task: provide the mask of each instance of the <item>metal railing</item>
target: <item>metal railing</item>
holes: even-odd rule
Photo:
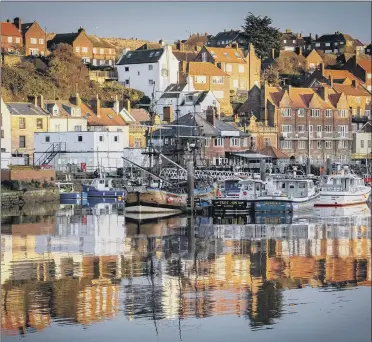
[[[300,132],[281,132],[280,134],[280,138],[286,140],[284,139],[295,140],[303,140],[305,141],[309,139],[309,134],[311,140],[317,140],[321,139],[325,140],[330,139],[352,139],[352,132],[324,132],[326,131],[318,132],[310,132],[306,131],[302,131]]]
[[[64,142],[54,142],[49,146],[47,150],[43,152],[41,156],[34,162],[34,165],[40,166],[45,164],[49,164],[49,163],[58,153],[67,151],[66,150],[66,143]]]

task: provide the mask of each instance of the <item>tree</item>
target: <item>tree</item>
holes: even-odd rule
[[[272,48],[276,50],[276,51],[280,51],[282,47],[282,35],[279,29],[275,28],[271,26],[272,20],[266,16],[264,17],[256,16],[250,13],[245,19],[245,23],[242,27],[244,31],[243,33],[244,41],[244,45],[248,50],[249,44],[253,44],[257,55],[262,59],[271,57]]]
[[[278,69],[275,65],[270,65],[262,74],[261,78],[261,82],[263,85],[266,81],[270,86],[280,86],[280,77]]]

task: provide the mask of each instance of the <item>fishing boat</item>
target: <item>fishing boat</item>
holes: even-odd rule
[[[335,207],[353,205],[366,203],[371,192],[371,187],[365,185],[362,178],[349,172],[347,168],[335,174],[326,176],[321,180],[320,197],[314,206],[320,207],[324,206]]]
[[[65,202],[67,201],[86,200],[87,198],[87,193],[83,191],[84,192],[79,192],[74,190],[74,184],[71,182],[57,182],[56,184],[58,188],[60,196],[60,200]]]
[[[305,211],[313,208],[315,203],[319,196],[319,192],[313,181],[305,178],[276,178],[272,176],[265,181],[257,179],[248,179],[239,181],[239,197],[235,198],[228,197],[219,198],[212,201],[214,211],[222,211],[226,213],[264,212],[271,212],[275,211],[282,212],[286,212]]]
[[[89,185],[83,184],[83,191],[87,193],[88,197],[113,198],[124,199],[126,198],[126,190],[122,188],[115,188],[113,185],[113,179],[104,177],[99,177],[94,179],[93,179]]]

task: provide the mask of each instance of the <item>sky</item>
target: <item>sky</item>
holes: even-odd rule
[[[202,33],[215,34],[226,29],[240,29],[244,22],[245,16],[250,12],[257,15],[270,17],[273,21],[272,25],[283,31],[287,28],[304,35],[331,33],[338,31],[349,34],[365,43],[371,43],[371,2],[212,2],[157,2],[153,1],[145,2],[40,2],[2,2],[0,4],[0,20],[12,19],[17,16],[21,17],[22,22],[38,21],[40,25],[48,31],[57,33],[74,32],[81,26],[85,28],[88,34],[94,34],[104,37],[138,38],[153,41],[163,40],[170,41],[187,38],[190,33]]]

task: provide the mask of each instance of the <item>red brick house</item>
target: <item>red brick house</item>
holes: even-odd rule
[[[114,66],[115,64],[116,51],[114,46],[110,44],[98,37],[94,35],[86,35],[92,44],[92,57],[91,64],[95,66]]]
[[[21,52],[21,50],[23,46],[22,36],[20,31],[8,20],[7,22],[2,22],[0,23],[1,27],[0,26],[1,30],[0,32],[1,36],[1,48],[6,52]]]
[[[30,23],[22,23],[20,18],[16,17],[13,22],[14,26],[22,33],[23,44],[25,48],[25,55],[43,56],[47,54],[46,43],[46,32],[42,29],[37,21]]]
[[[75,33],[69,33],[57,34],[50,40],[48,40],[47,45],[49,50],[53,51],[59,44],[63,43],[71,45],[75,54],[76,55],[81,58],[84,63],[91,63],[93,58],[93,45],[83,28],[81,28]]]

